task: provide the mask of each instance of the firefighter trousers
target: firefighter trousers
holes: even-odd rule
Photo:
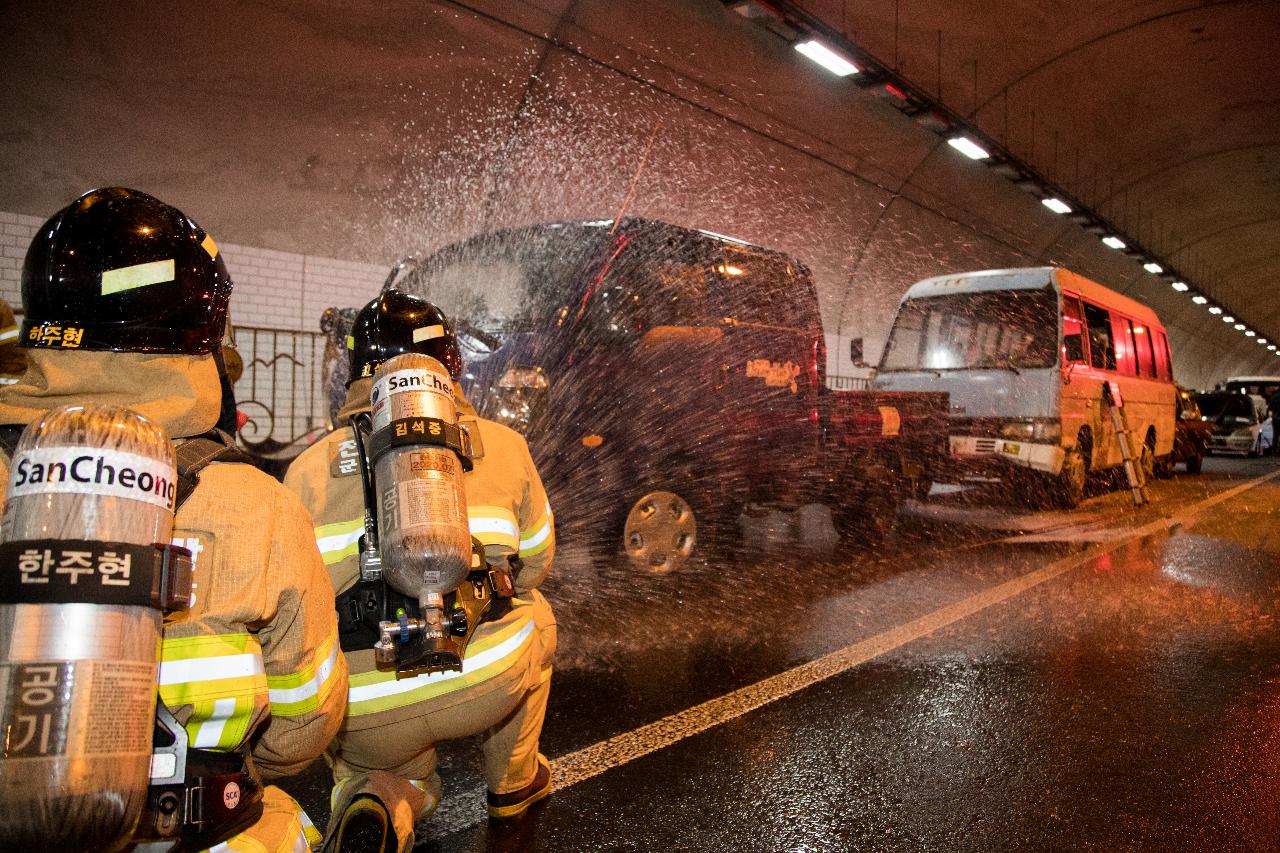
[[[464,686],[421,699],[405,707],[360,715],[361,703],[353,702],[348,708],[353,711],[327,752],[335,781],[334,814],[363,791],[382,800],[400,832],[407,816],[412,822],[431,813],[440,800],[441,784],[437,771],[436,743],[479,735],[487,786],[495,795],[519,790],[532,782],[537,772],[538,744],[548,699],[557,628],[548,603],[536,590],[523,601],[518,599],[500,632],[520,636],[520,618],[532,622],[527,641],[512,654],[508,666],[473,684],[463,677]],[[354,681],[373,668],[372,650],[347,655]]]

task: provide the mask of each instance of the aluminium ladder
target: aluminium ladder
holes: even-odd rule
[[[1118,387],[1113,382],[1104,382],[1103,387],[1103,401],[1109,412],[1112,424],[1120,447],[1124,470],[1136,506],[1141,506],[1149,502],[1145,475],[1134,454],[1133,435]]]

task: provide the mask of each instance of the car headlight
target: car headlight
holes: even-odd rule
[[[1058,441],[1061,436],[1061,421],[1055,418],[1033,418],[1020,421],[1009,422],[1002,425],[1000,431],[1000,436],[1004,438],[1045,441]]]

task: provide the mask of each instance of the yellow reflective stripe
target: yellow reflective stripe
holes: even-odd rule
[[[308,663],[297,672],[279,676],[267,676],[272,715],[295,716],[314,711],[329,694],[338,666],[339,647],[336,630],[320,644]]]
[[[240,697],[200,701],[194,704],[192,714],[185,726],[194,747],[227,751],[238,747],[248,734],[248,728],[255,710],[255,702],[250,698]]]
[[[332,565],[358,553],[359,539],[363,532],[363,516],[352,520],[337,522],[315,527],[315,533],[318,547],[325,565]]]
[[[172,706],[224,699],[265,696],[267,687],[260,647],[256,639],[246,633],[173,638],[165,637],[162,642],[158,683],[161,699]]]
[[[527,529],[521,532],[521,539],[519,545],[518,556],[523,557],[533,556],[546,550],[552,542],[553,518],[548,501],[544,506],[544,514]]]
[[[172,258],[165,260],[143,263],[105,271],[101,273],[100,294],[104,296],[161,283],[173,282],[175,278],[175,262]]]
[[[519,530],[515,514],[509,508],[489,505],[468,506],[469,527],[471,535],[485,545],[500,545],[516,550],[519,544]]]
[[[534,529],[532,533],[522,533],[518,553],[519,557],[527,557],[542,553],[549,547],[553,540],[552,534],[553,526],[553,518],[548,514],[540,526]]]
[[[366,715],[401,707],[479,684],[505,671],[517,662],[533,639],[534,623],[531,612],[493,636],[470,645],[464,658],[462,671],[438,672],[397,680],[394,672],[374,671],[350,676],[348,714],[352,716]]]
[[[299,806],[298,815],[302,828],[302,831],[309,849],[320,842],[322,839],[322,835],[307,814]]]

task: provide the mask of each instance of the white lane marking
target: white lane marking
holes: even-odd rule
[[[1205,499],[1168,518],[1161,518],[1037,569],[797,667],[563,756],[552,761],[553,790],[561,790],[662,749],[817,684],[1025,592],[1124,545],[1183,524],[1200,513],[1280,475],[1276,470]],[[419,840],[443,837],[479,824],[479,816],[470,808],[439,812],[416,833]],[[469,790],[445,796],[446,803],[456,797],[469,805],[483,800],[482,791]]]

